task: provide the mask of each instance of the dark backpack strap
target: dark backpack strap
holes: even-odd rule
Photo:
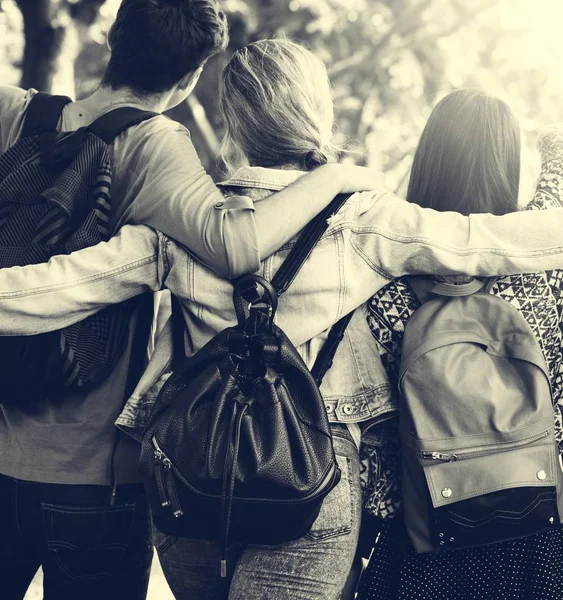
[[[48,94],[43,92],[39,92],[33,96],[26,112],[21,138],[35,135],[39,135],[44,132],[57,130],[57,125],[63,110],[66,105],[71,102],[70,98],[63,96],[57,96]]]
[[[329,220],[341,208],[352,194],[340,194],[305,227],[296,244],[276,273],[271,282],[272,287],[276,290],[278,296],[285,292],[294,280],[304,263],[310,255],[314,247],[329,227]],[[335,354],[346,329],[353,315],[353,311],[332,327],[311,371],[319,387],[324,376],[331,366]]]
[[[340,194],[307,225],[300,236],[297,243],[276,273],[271,282],[277,292],[278,296],[285,292],[294,280],[302,266],[309,256],[317,243],[328,228],[330,218],[340,209],[352,194]],[[340,320],[331,328],[326,341],[318,355],[311,372],[319,387],[326,373],[330,368],[337,349],[344,335],[345,330],[353,316],[352,312]]]
[[[110,144],[119,135],[128,129],[144,121],[159,115],[159,113],[147,111],[132,107],[121,107],[104,114],[88,126],[88,129],[107,144]]]
[[[124,403],[128,400],[133,393],[144,371],[148,345],[150,337],[154,314],[154,299],[152,293],[148,293],[140,296],[129,301],[133,313],[137,311],[137,320],[133,336],[131,353],[125,388],[125,396]]]
[[[50,170],[54,170],[55,166],[54,144],[57,133],[57,126],[63,110],[66,105],[71,102],[70,98],[63,96],[55,96],[40,92],[31,98],[30,104],[26,112],[21,138],[32,136],[39,136],[39,142],[40,158],[41,164]]]
[[[314,247],[328,228],[330,217],[337,213],[351,195],[352,194],[340,194],[326,207],[305,227],[298,240],[298,241],[276,273],[271,282],[272,286],[276,289],[278,296],[285,292],[293,281],[304,263],[310,255]]]
[[[185,333],[185,323],[180,303],[177,297],[171,294],[171,305],[172,333],[173,351],[172,366],[174,370],[178,369],[183,363],[186,357],[185,348],[184,331]]]
[[[354,310],[334,324],[329,333],[327,339],[322,347],[312,368],[311,373],[319,388],[326,373],[331,367],[338,347],[344,336],[345,331],[354,314]]]

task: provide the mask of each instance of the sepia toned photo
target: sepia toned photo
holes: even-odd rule
[[[563,600],[563,142],[561,17],[558,0],[0,0],[0,600]]]

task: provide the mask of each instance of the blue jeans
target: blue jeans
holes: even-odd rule
[[[212,541],[172,538],[155,531],[155,542],[165,576],[177,600],[337,600],[340,596],[352,564],[358,540],[361,508],[358,453],[355,445],[341,426],[333,426],[333,433],[335,453],[342,472],[341,480],[325,499],[321,511],[310,532],[301,539],[276,546],[234,545],[230,547],[227,564],[231,566],[227,578],[221,580],[219,570],[219,545]]]
[[[146,596],[152,558],[151,523],[147,500],[142,486],[138,484],[118,486],[115,503],[109,506],[110,488],[105,486],[83,485],[62,485],[28,482],[0,475],[0,599],[5,600],[21,600],[41,564],[44,575],[44,600],[143,600]]]

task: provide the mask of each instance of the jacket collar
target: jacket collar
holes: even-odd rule
[[[229,179],[218,184],[223,186],[253,188],[267,189],[273,191],[280,191],[307,173],[297,170],[287,170],[250,166],[246,166],[238,169]]]

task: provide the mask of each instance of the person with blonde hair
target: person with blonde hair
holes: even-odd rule
[[[297,348],[308,367],[312,366],[333,324],[359,307],[393,278],[408,274],[495,275],[550,268],[563,267],[563,247],[559,239],[563,224],[563,211],[497,217],[485,214],[468,216],[425,209],[398,199],[381,184],[375,191],[354,194],[330,220],[329,227],[280,301],[275,320]],[[298,540],[276,546],[232,545],[229,549],[227,578],[220,578],[219,543],[203,540],[179,539],[157,535],[157,549],[170,586],[178,599],[245,600],[338,600],[342,594],[356,549],[360,518],[359,423],[381,418],[391,407],[392,391],[361,308],[355,313],[321,388],[332,430],[335,454],[343,477],[327,497],[309,533]],[[113,240],[68,256],[54,257],[48,264],[0,270],[0,333],[6,335],[33,334],[64,327],[108,305],[166,286],[180,301],[187,329],[186,352],[190,356],[201,349],[215,334],[236,323],[231,283],[210,270],[174,241],[147,228],[124,227]],[[336,157],[332,141],[333,111],[329,80],[323,63],[304,47],[287,40],[261,40],[236,51],[222,73],[219,101],[227,129],[222,151],[232,174],[220,185],[225,196],[245,194],[257,203]],[[146,423],[157,394],[170,369],[172,323],[168,323],[144,375],[116,423],[137,438]],[[258,273],[270,280],[295,244],[295,239],[261,263]],[[295,214],[304,209],[296,196]]]

